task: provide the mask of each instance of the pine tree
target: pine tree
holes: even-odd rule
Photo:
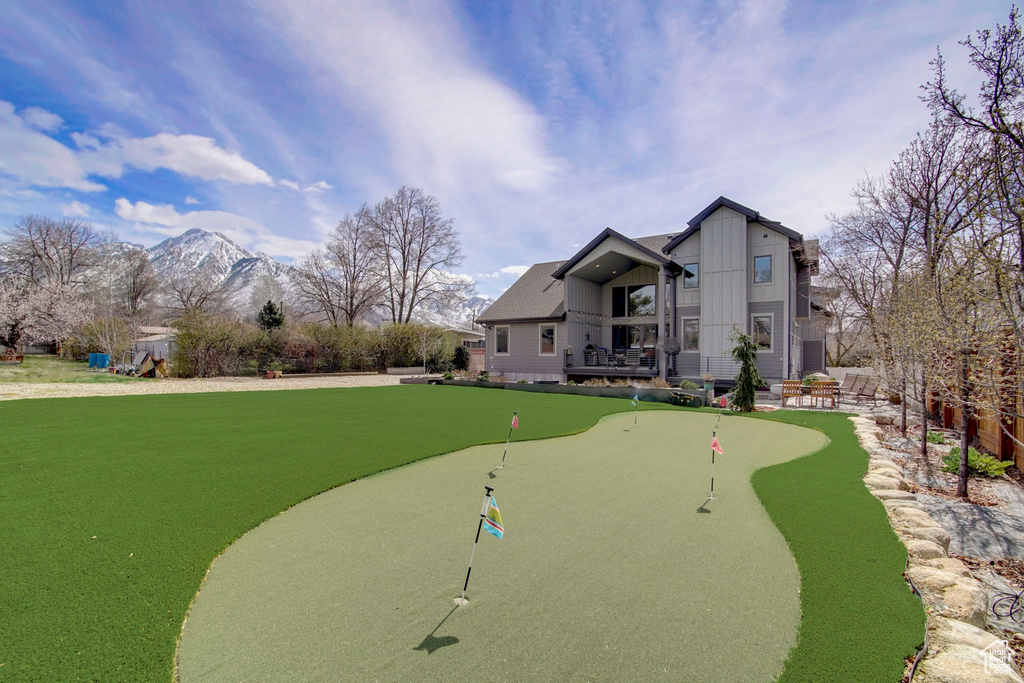
[[[268,300],[257,315],[257,323],[262,330],[267,331],[283,326],[285,321],[285,316],[279,309],[272,300]]]
[[[454,349],[453,365],[456,370],[467,371],[470,365],[470,354],[468,350],[465,346],[459,345]]]
[[[740,370],[735,377],[736,385],[732,402],[740,412],[750,412],[754,410],[756,390],[764,384],[756,365],[758,348],[752,337],[735,329],[730,338],[735,344],[731,352],[733,359],[740,364]]]

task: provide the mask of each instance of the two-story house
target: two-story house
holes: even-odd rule
[[[683,232],[630,239],[608,227],[568,260],[535,264],[477,319],[486,329],[486,369],[514,380],[581,380],[591,377],[654,377],[697,380],[708,371],[719,381],[730,382],[737,369],[730,356],[733,329],[751,334],[760,348],[758,366],[763,377],[770,382],[825,370],[824,340],[814,317],[822,315],[811,303],[810,277],[817,272],[818,243],[739,204],[721,196],[691,219]]]

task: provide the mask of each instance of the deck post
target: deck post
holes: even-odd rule
[[[667,331],[666,322],[666,302],[667,268],[664,264],[659,268],[658,279],[658,286],[656,296],[658,335],[656,351],[657,355],[658,375],[663,380],[667,379],[666,355],[664,351]]]

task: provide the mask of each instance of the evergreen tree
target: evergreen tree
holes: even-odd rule
[[[740,370],[735,377],[736,387],[733,396],[733,405],[742,412],[750,412],[754,410],[756,390],[765,384],[756,367],[758,348],[752,337],[735,329],[730,338],[735,344],[731,352],[733,359],[740,364]]]
[[[454,369],[462,371],[468,371],[470,364],[470,354],[468,350],[465,346],[459,345],[454,349],[453,363]]]
[[[285,316],[275,304],[272,300],[268,300],[257,315],[257,323],[262,330],[267,331],[283,326],[285,321]]]

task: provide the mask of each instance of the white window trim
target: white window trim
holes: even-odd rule
[[[681,276],[682,280],[682,290],[699,290],[700,286],[700,261],[691,261],[683,264],[683,272]],[[693,265],[697,266],[697,285],[690,287],[686,286],[685,270],[688,265]]]
[[[757,318],[769,317],[771,321],[770,338],[771,342],[769,348],[758,348],[758,353],[767,353],[774,352],[774,332],[775,328],[774,313],[751,313],[750,326],[751,335],[752,337],[756,329],[754,319]]]
[[[496,325],[494,328],[494,349],[493,356],[509,356],[511,347],[511,332],[510,325]],[[507,339],[508,351],[504,352],[498,352],[497,335],[498,328],[505,328],[508,332]]]
[[[557,355],[557,324],[553,323],[540,323],[538,326],[538,355],[548,357]],[[553,332],[552,338],[553,342],[553,350],[549,353],[541,351],[541,330],[548,327],[552,328]]]
[[[685,323],[690,320],[696,320],[698,325],[698,349],[688,349],[682,348],[681,353],[700,354],[700,336],[701,338],[700,329],[700,317],[688,317],[680,319],[680,327],[682,334],[680,339],[681,345],[685,344]]]
[[[752,263],[752,276],[754,285],[763,285],[772,284],[774,281],[774,260],[771,254],[764,254],[760,255],[754,255]],[[760,282],[756,280],[757,273],[756,264],[756,260],[759,258],[768,258],[770,262],[770,268],[771,278],[767,281]]]

